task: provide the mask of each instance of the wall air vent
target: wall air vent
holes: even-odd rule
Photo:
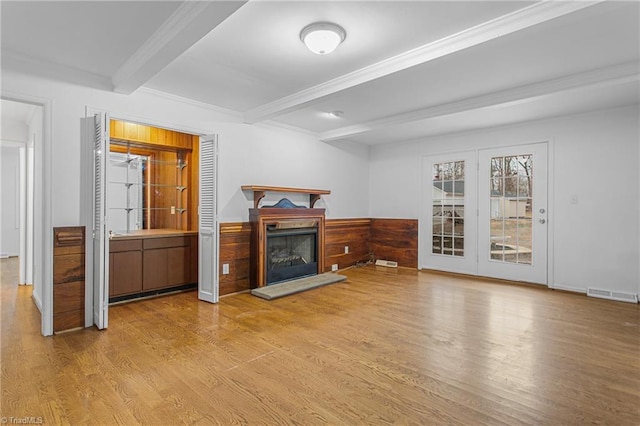
[[[638,295],[629,293],[601,289],[591,288],[587,288],[587,294],[588,296],[606,299],[618,301],[634,303],[638,303]]]
[[[376,266],[396,267],[398,267],[398,263],[394,261],[393,261],[378,259],[375,263]]]

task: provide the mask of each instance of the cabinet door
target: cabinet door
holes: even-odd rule
[[[176,247],[174,248],[167,249],[168,255],[168,285],[173,286],[186,284],[190,283],[190,271],[191,267],[190,256],[190,247]]]
[[[110,254],[110,297],[137,293],[142,290],[142,251],[131,251],[129,252],[119,252]]]
[[[159,289],[168,286],[168,279],[167,275],[168,267],[167,263],[168,257],[168,249],[153,249],[143,251],[143,291]]]

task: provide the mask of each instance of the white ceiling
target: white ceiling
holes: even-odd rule
[[[192,2],[159,1],[1,2],[2,67],[124,93],[149,89],[200,101],[237,112],[247,123],[265,122],[298,128],[331,142],[349,140],[371,145],[398,142],[433,135],[640,103],[640,3],[636,1],[579,2],[469,1],[227,1]],[[299,40],[299,30],[313,21],[332,21],[346,28],[347,40],[332,54],[320,57],[309,52]],[[326,113],[336,110],[345,112],[340,118],[332,118]]]

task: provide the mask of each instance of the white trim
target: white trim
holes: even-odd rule
[[[107,77],[90,72],[35,57],[3,48],[2,51],[2,69],[12,69],[27,74],[36,75],[48,79],[52,78],[71,83],[80,86],[86,86],[111,91],[113,87],[111,80]]]
[[[6,139],[4,140],[0,140],[0,147],[5,148],[23,148],[28,144],[26,143],[28,142],[7,140]]]
[[[32,292],[32,299],[34,302],[34,303],[41,314],[41,316],[43,311],[42,308],[42,301],[38,298],[36,293],[34,292]]]
[[[549,288],[557,290],[559,290],[577,293],[584,294],[586,294],[587,290],[586,288],[581,288],[577,287],[567,286],[561,284],[553,283],[553,285],[550,285]]]
[[[242,113],[238,111],[226,108],[196,100],[172,94],[159,90],[146,87],[141,87],[135,92],[144,93],[162,98],[170,101],[184,103],[199,108],[212,111],[221,114],[227,115],[241,123],[242,117]]]
[[[567,91],[596,86],[604,86],[640,80],[639,72],[640,68],[637,61],[570,75],[527,85],[490,93],[474,97],[407,112],[336,129],[324,132],[320,135],[320,139],[324,142],[334,141],[378,129],[442,116],[476,109],[539,98]]]
[[[419,47],[312,87],[284,97],[244,112],[244,121],[250,124],[280,115],[318,99],[406,69],[504,36],[577,11],[598,4],[601,0],[592,2],[576,1],[569,2],[549,1],[537,2],[531,5]]]
[[[33,298],[41,313],[41,333],[45,336],[53,335],[53,240],[52,207],[53,160],[52,147],[52,137],[53,121],[52,114],[53,104],[52,100],[14,92],[2,91],[2,99],[9,100],[41,106],[43,110],[41,151],[43,168],[41,180],[35,182],[34,187],[40,188],[42,209],[42,223],[34,223],[34,239],[42,241],[41,253],[42,257],[42,265],[34,265],[34,269],[40,268],[41,272],[34,277],[34,281],[40,276],[42,292],[42,300],[37,300],[37,296]]]
[[[253,125],[255,126],[267,129],[271,129],[275,128],[293,132],[305,134],[313,137],[320,140],[320,133],[298,127],[277,121],[273,120],[267,120]]]
[[[125,113],[124,114],[116,113],[111,113],[108,108],[97,107],[86,105],[85,108],[85,118],[100,113],[109,113],[111,120],[117,120],[137,123],[142,125],[176,131],[183,133],[188,133],[194,135],[201,135],[212,134],[212,132],[199,128],[195,128],[174,123],[169,123],[165,120],[155,120],[147,117],[143,117]]]

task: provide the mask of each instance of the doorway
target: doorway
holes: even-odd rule
[[[45,336],[53,334],[52,293],[52,233],[45,231],[51,228],[52,181],[50,174],[52,167],[51,136],[51,101],[46,99],[4,92],[2,99],[2,140],[19,141],[23,151],[20,155],[20,162],[24,164],[20,178],[22,182],[20,190],[23,196],[20,201],[20,223],[19,282],[33,285],[32,298],[41,314],[41,333]],[[10,116],[17,112],[18,116]]]
[[[547,250],[548,246],[547,223],[547,143],[538,143],[455,153],[425,157],[423,161],[423,203],[420,224],[420,267],[445,271],[542,284],[547,284]]]

